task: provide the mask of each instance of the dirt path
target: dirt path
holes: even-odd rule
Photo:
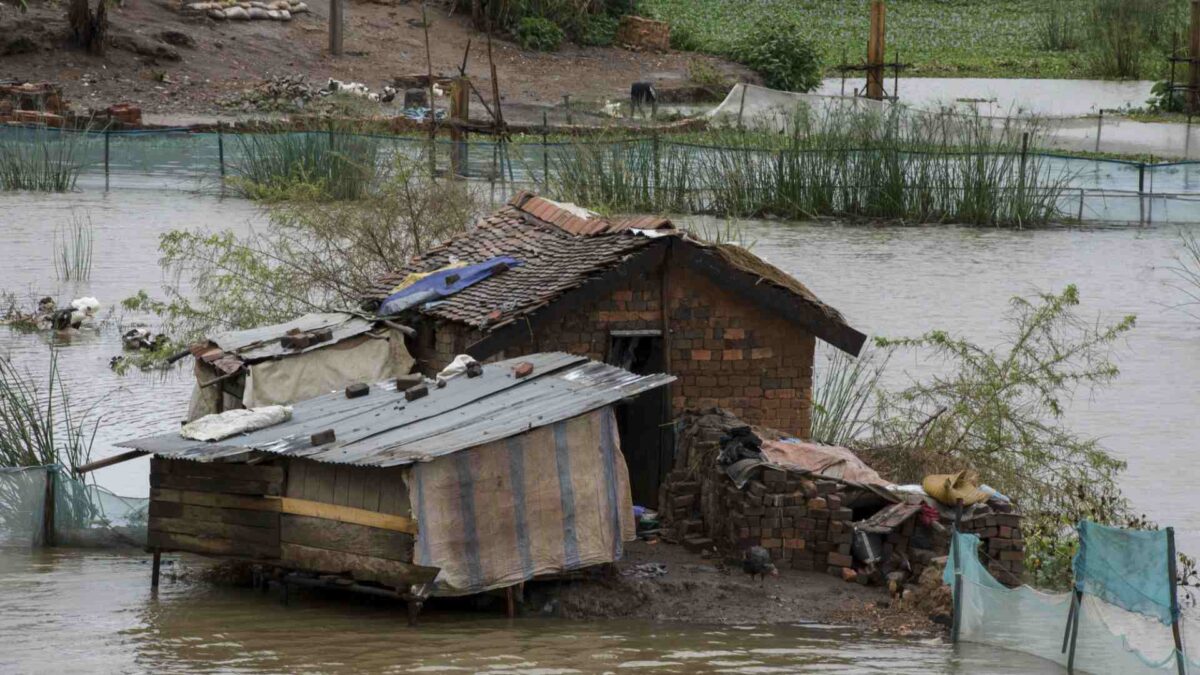
[[[737,566],[720,559],[707,559],[673,544],[636,542],[628,544],[616,578],[565,583],[558,589],[545,588],[530,595],[529,608],[555,612],[567,618],[632,618],[718,624],[767,624],[808,622],[858,625],[895,634],[935,634],[940,629],[919,612],[892,609],[885,589],[846,582],[825,574],[785,570],[763,582],[752,580]],[[654,577],[635,573],[651,564],[664,565],[666,573]]]
[[[334,58],[327,53],[327,2],[314,0],[311,13],[298,15],[291,21],[220,21],[178,13],[173,0],[128,0],[110,10],[110,39],[118,40],[104,57],[93,57],[67,44],[64,5],[32,0],[28,12],[20,14],[8,0],[0,5],[0,79],[59,80],[77,109],[100,108],[122,100],[137,103],[147,113],[210,115],[232,112],[222,103],[269,76],[303,74],[319,85],[329,78],[360,81],[376,89],[397,76],[425,73],[426,64],[420,5],[413,2],[391,5],[348,0],[345,54]],[[564,95],[596,101],[626,97],[633,80],[651,80],[663,85],[686,83],[689,60],[705,60],[735,78],[748,74],[740,67],[709,57],[687,53],[649,54],[611,48],[567,46],[553,54],[526,52],[504,39],[495,39],[493,49],[504,104],[560,104]],[[491,92],[484,40],[464,16],[447,16],[444,10],[430,10],[430,42],[435,74],[455,74],[468,40],[472,41],[468,71],[482,92]]]

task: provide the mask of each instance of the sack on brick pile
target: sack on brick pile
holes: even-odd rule
[[[988,493],[978,487],[978,477],[974,471],[964,470],[954,474],[937,474],[928,476],[922,481],[922,485],[927,494],[941,503],[950,506],[955,505],[957,501],[961,499],[965,507],[986,501],[990,498]]]
[[[763,454],[766,460],[773,464],[797,469],[817,475],[862,484],[885,485],[890,484],[849,449],[842,447],[830,446],[790,439],[775,441],[768,441],[762,445]]]

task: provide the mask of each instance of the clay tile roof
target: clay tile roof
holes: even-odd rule
[[[775,310],[784,312],[820,338],[856,355],[866,337],[849,326],[837,311],[822,302],[800,282],[746,250],[730,245],[717,245],[695,240],[675,228],[667,218],[643,215],[617,220],[604,219],[582,209],[521,192],[500,210],[481,219],[472,229],[456,236],[379,279],[364,295],[365,302],[380,302],[410,273],[435,271],[456,261],[473,265],[497,256],[510,256],[523,262],[444,299],[424,305],[417,311],[434,318],[466,324],[490,332],[554,302],[563,295],[620,266],[667,239],[692,252],[682,258],[693,262],[715,277],[732,282],[731,272],[746,280],[736,287]],[[645,236],[646,231],[661,232],[656,236]]]
[[[521,193],[508,205],[479,221],[472,229],[453,238],[395,271],[380,278],[365,295],[365,300],[382,300],[390,294],[400,280],[410,273],[436,270],[456,260],[472,265],[503,254],[518,259],[523,263],[438,302],[423,306],[420,312],[433,317],[488,329],[509,323],[516,317],[534,310],[616,266],[654,243],[654,239],[629,232],[577,234],[566,228],[574,227],[588,231],[587,221],[552,202]]]

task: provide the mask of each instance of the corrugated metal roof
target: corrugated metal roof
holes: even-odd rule
[[[577,416],[671,382],[676,378],[668,375],[636,375],[619,368],[563,353],[537,354],[485,365],[483,375],[476,378],[457,377],[441,389],[431,389],[428,396],[409,402],[391,384],[373,385],[368,396],[349,400],[341,393],[326,395],[295,404],[291,421],[216,443],[195,442],[172,433],[124,442],[118,445],[163,456],[207,462],[256,450],[332,463],[387,467],[427,460]],[[334,443],[313,447],[310,441],[311,434],[333,428],[337,439]],[[524,360],[534,364],[534,373],[524,378],[514,378],[511,368]]]
[[[300,353],[329,346],[372,330],[376,323],[343,311],[330,313],[310,313],[284,323],[231,332],[219,333],[207,338],[227,354],[235,354],[244,361],[250,362]],[[332,340],[315,344],[301,350],[284,349],[279,340],[293,329],[303,333],[325,328],[332,330]]]

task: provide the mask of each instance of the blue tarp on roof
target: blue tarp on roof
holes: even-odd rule
[[[388,296],[381,305],[378,314],[382,316],[394,315],[411,308],[442,297],[447,297],[509,268],[519,266],[523,263],[513,257],[499,256],[477,264],[439,270],[403,288]]]

